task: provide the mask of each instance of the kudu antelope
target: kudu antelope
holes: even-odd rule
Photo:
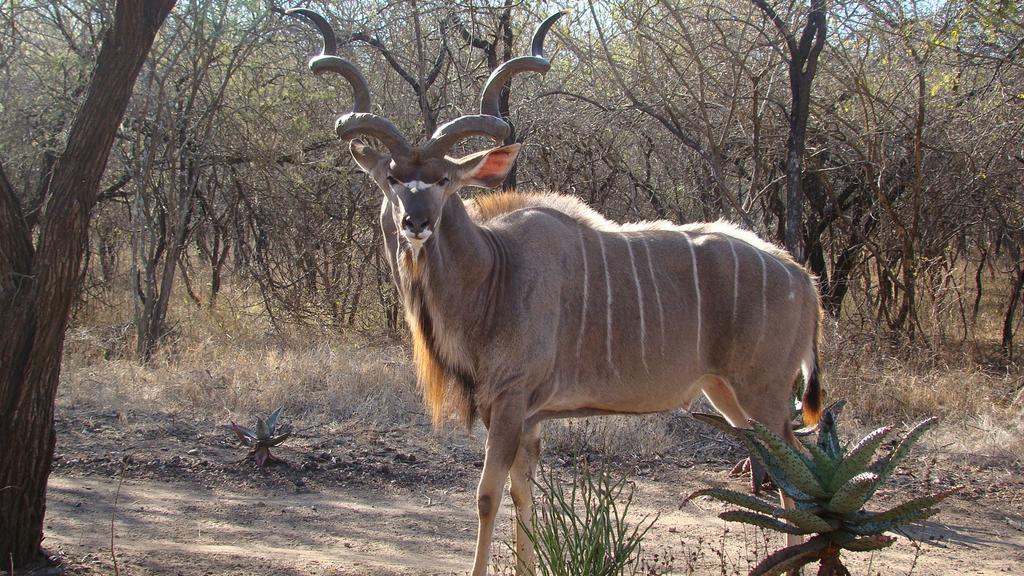
[[[384,193],[381,220],[389,256],[412,335],[418,381],[435,424],[454,411],[470,426],[477,415],[487,428],[485,460],[477,494],[479,525],[473,575],[485,575],[496,515],[507,477],[517,517],[528,524],[533,515],[531,480],[540,452],[540,424],[550,418],[611,414],[645,414],[686,407],[702,392],[733,426],[745,426],[754,417],[794,443],[790,420],[791,393],[798,371],[805,377],[804,416],[807,423],[816,422],[822,398],[817,376],[817,344],[821,314],[817,291],[808,273],[780,249],[725,222],[676,226],[664,221],[620,225],[606,219],[575,198],[557,194],[498,193],[463,202],[457,192],[464,187],[498,187],[518,155],[518,143],[455,158],[446,155],[454,145],[471,136],[486,136],[501,144],[508,131],[497,106],[500,90],[513,74],[525,71],[545,73],[549,65],[543,54],[544,35],[561,13],[544,20],[533,39],[533,55],[510,60],[494,71],[483,88],[480,113],[444,123],[423,145],[413,146],[390,121],[371,112],[367,81],[352,64],[337,56],[333,32],[323,17],[304,9],[292,9],[314,23],[324,36],[324,50],[309,62],[313,72],[332,71],[346,77],[355,94],[355,110],[338,118],[336,131],[349,145],[354,159]],[[520,571],[532,565],[534,552],[517,521],[516,540]],[[355,140],[357,136],[370,136],[386,146],[386,153]]]

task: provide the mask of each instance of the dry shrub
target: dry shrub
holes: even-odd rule
[[[968,461],[981,465],[993,463],[1013,464],[1017,466],[1024,465],[1024,416],[1019,405],[1015,411],[1006,411],[998,416],[991,414],[973,415],[937,428],[927,444],[942,451],[946,455],[963,457]]]
[[[997,372],[986,371],[964,354],[940,354],[928,350],[899,346],[878,339],[836,332],[827,338],[822,353],[825,370],[825,386],[830,396],[846,398],[857,414],[882,420],[891,419],[908,420],[933,415],[949,419],[999,412],[1010,407],[1014,386],[1019,385],[1020,377],[1014,369]]]

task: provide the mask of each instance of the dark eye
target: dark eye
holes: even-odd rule
[[[387,178],[387,182],[392,185],[396,185],[400,183],[399,182],[394,176],[388,174]]]
[[[445,177],[443,177],[435,183],[439,186],[444,186],[448,184],[449,180],[449,178]]]

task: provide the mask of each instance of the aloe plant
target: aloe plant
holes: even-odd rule
[[[252,448],[245,458],[250,458],[261,468],[281,461],[270,453],[270,449],[281,444],[290,437],[290,427],[286,425],[279,425],[280,418],[283,413],[283,407],[279,407],[270,414],[265,420],[257,416],[255,428],[251,429],[231,422],[231,428],[243,445]]]
[[[871,498],[892,474],[917,440],[938,421],[934,417],[916,424],[888,454],[872,461],[874,456],[892,430],[890,426],[879,428],[848,448],[841,445],[832,410],[826,410],[819,425],[817,439],[805,437],[800,440],[807,449],[806,454],[790,445],[776,434],[758,422],[750,420],[751,429],[735,429],[716,416],[700,415],[701,419],[728,430],[743,441],[755,459],[765,468],[777,486],[795,502],[795,508],[787,510],[755,496],[724,489],[704,489],[691,494],[686,500],[705,495],[746,509],[722,512],[719,516],[725,520],[745,523],[789,534],[811,536],[805,542],[784,548],[770,555],[753,569],[751,576],[773,575],[796,570],[815,561],[820,563],[819,575],[830,576],[850,575],[840,558],[840,551],[870,551],[884,548],[894,543],[896,538],[884,534],[906,524],[926,519],[937,512],[936,504],[962,487],[955,488],[916,498],[882,512],[871,512],[864,510]]]

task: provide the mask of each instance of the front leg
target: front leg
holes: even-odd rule
[[[525,532],[525,528],[533,529],[534,507],[532,492],[532,484],[541,449],[541,424],[534,424],[524,431],[515,460],[510,471],[510,493],[516,510],[515,527],[515,546],[517,558],[516,575],[534,574],[536,559],[533,546]]]
[[[509,471],[516,457],[523,431],[525,404],[521,393],[516,390],[509,390],[501,395],[490,407],[488,417],[483,419],[488,426],[484,463],[477,493],[478,517],[478,535],[473,572],[473,576],[485,576],[488,562],[496,517]]]

